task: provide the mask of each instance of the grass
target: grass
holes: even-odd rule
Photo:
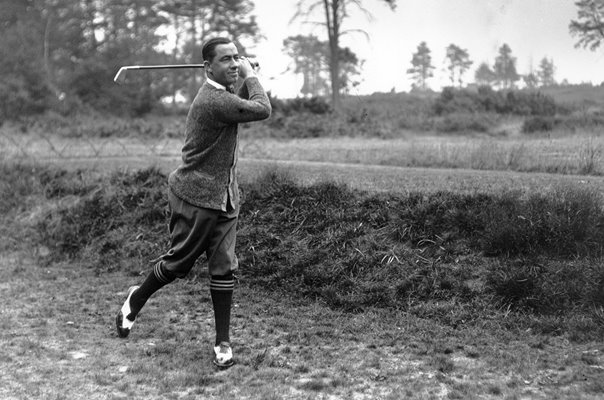
[[[238,365],[225,372],[211,367],[212,314],[203,259],[190,276],[159,292],[145,308],[129,340],[119,340],[113,329],[113,317],[129,285],[139,281],[166,244],[164,205],[166,175],[155,169],[114,173],[110,176],[3,163],[1,191],[2,229],[2,250],[0,254],[0,327],[0,358],[7,366],[0,374],[0,397],[7,398],[142,398],[401,398],[599,398],[603,373],[601,334],[604,328],[601,257],[599,247],[601,200],[596,192],[558,188],[538,194],[456,194],[452,192],[378,195],[359,192],[332,183],[298,186],[288,176],[272,173],[245,184],[246,202],[243,207],[237,249],[244,267],[235,297],[233,336]],[[494,241],[492,233],[517,225],[519,213],[533,223],[519,224],[518,230],[531,245],[519,246],[512,240]],[[585,218],[580,225],[571,224],[578,214]]]
[[[599,304],[603,295],[599,286],[604,279],[602,269],[590,267],[593,261],[602,257],[602,200],[598,192],[581,187],[556,187],[549,192],[528,194],[520,192],[457,194],[448,192],[370,195],[330,183],[301,188],[284,175],[269,173],[251,186],[244,186],[245,202],[242,207],[238,241],[241,260],[254,284],[322,299],[332,306],[356,311],[370,304],[407,309],[409,301],[438,300],[467,304],[469,312],[482,305],[477,299],[497,294],[502,302],[546,312],[545,304],[560,311],[571,305]],[[131,173],[115,173],[101,186],[80,174],[48,170],[41,173],[23,168],[18,172],[6,168],[7,186],[13,186],[10,178],[21,182],[28,172],[37,183],[26,186],[54,204],[28,227],[36,232],[33,239],[42,244],[49,260],[81,260],[99,273],[129,270],[161,253],[166,245],[165,226],[168,212],[164,204],[167,177],[154,168]],[[4,200],[6,210],[17,208],[26,193],[15,191]],[[482,282],[487,289],[473,291],[470,282]],[[428,310],[451,318],[446,310]],[[567,284],[568,275],[578,284],[573,288]],[[557,267],[542,267],[546,262]],[[524,304],[530,298],[533,305]]]
[[[479,136],[457,135],[448,136],[427,134],[423,135],[411,134],[399,138],[381,139],[339,138],[301,139],[284,141],[266,139],[260,144],[253,140],[243,142],[241,146],[243,156],[247,158],[366,164],[426,168],[449,168],[500,171],[539,172],[564,174],[601,175],[604,170],[602,155],[602,139],[596,132],[590,133],[549,137],[545,135],[532,137],[514,136]]]
[[[424,168],[444,168],[588,175],[602,175],[604,171],[602,156],[602,102],[598,100],[602,87],[548,87],[537,93],[524,92],[508,93],[489,91],[482,97],[470,91],[449,91],[451,96],[441,95],[441,101],[448,100],[452,109],[437,116],[434,110],[439,101],[437,94],[377,94],[370,96],[346,96],[342,114],[312,114],[275,109],[274,115],[266,122],[242,125],[240,155],[246,159],[332,162]],[[15,121],[7,121],[0,128],[0,154],[5,158],[36,160],[54,158],[60,161],[87,158],[149,158],[180,157],[185,115],[154,116],[142,119],[123,119],[96,114],[65,117],[52,112],[42,116],[25,117]],[[470,106],[481,97],[485,101],[493,97],[488,103],[496,104],[498,98],[517,112],[476,110]],[[555,116],[544,111],[530,116],[518,112],[527,108],[561,110]],[[313,100],[298,99],[299,102],[313,104]],[[474,99],[468,104],[463,99]]]
[[[603,141],[594,131],[581,134],[548,137],[543,135],[534,137],[516,136],[448,136],[411,134],[395,139],[345,138],[324,138],[285,140],[258,138],[244,134],[240,146],[241,163],[289,162],[293,161],[352,164],[360,168],[366,165],[414,168],[447,169],[576,175],[601,176],[604,170],[602,155]],[[47,139],[37,136],[21,136],[13,138],[0,134],[0,152],[6,159],[33,162],[49,161],[59,164],[77,164],[88,169],[91,164],[116,166],[116,164],[133,166],[137,168],[154,164],[170,164],[170,169],[178,163],[182,139],[152,139],[141,137],[119,138]],[[320,166],[327,173],[331,172]]]
[[[123,284],[136,278],[124,273],[97,275],[89,268],[69,268],[69,264],[58,263],[43,268],[23,254],[13,253],[26,268],[20,273],[1,276],[11,287],[0,295],[3,301],[10,301],[10,313],[3,312],[2,317],[12,328],[1,332],[2,349],[0,353],[10,368],[3,369],[2,398],[124,398],[232,398],[367,398],[473,398],[490,396],[594,399],[598,397],[602,346],[597,343],[571,343],[560,336],[545,335],[523,330],[499,330],[494,326],[450,328],[428,318],[419,318],[401,311],[368,308],[362,313],[348,313],[327,308],[320,303],[253,289],[243,282],[237,287],[233,320],[233,336],[238,365],[225,372],[215,370],[210,364],[211,312],[206,283],[197,277],[178,282],[160,292],[150,301],[129,339],[119,340],[113,331],[113,314],[117,303],[125,294]],[[39,315],[30,311],[41,305],[49,295],[54,299],[47,307],[55,312],[44,327],[36,326]]]

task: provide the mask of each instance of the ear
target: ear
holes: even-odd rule
[[[210,62],[206,60],[204,62],[203,60],[204,71],[205,69],[206,73],[210,73],[211,71]]]

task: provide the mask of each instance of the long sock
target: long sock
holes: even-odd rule
[[[155,266],[153,270],[149,274],[138,289],[134,292],[130,298],[130,303],[131,313],[127,317],[129,320],[134,321],[136,317],[147,301],[153,294],[167,284],[168,284],[175,279],[171,277],[163,270],[163,265],[160,260]]]
[[[218,345],[222,342],[230,342],[230,322],[232,298],[234,287],[234,278],[232,274],[222,276],[212,276],[210,282],[210,291],[214,309],[216,336],[216,345]]]

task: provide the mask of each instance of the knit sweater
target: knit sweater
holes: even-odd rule
[[[257,77],[247,77],[236,95],[213,86],[207,82],[203,84],[190,107],[185,126],[185,141],[182,151],[182,164],[169,175],[169,186],[171,191],[182,200],[199,207],[227,211],[227,201],[235,209],[239,204],[239,193],[237,180],[238,123],[261,120],[269,117],[271,112],[271,104]]]

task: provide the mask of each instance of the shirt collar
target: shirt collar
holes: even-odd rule
[[[226,90],[227,88],[223,85],[220,84],[209,78],[207,78],[207,82],[216,88],[222,90]]]

